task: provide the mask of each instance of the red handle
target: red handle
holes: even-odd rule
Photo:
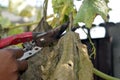
[[[24,32],[26,33],[19,34],[5,38],[0,40],[0,48],[3,48],[7,46],[14,45],[19,43],[23,43],[29,41],[31,41],[33,37],[32,34],[32,32]]]

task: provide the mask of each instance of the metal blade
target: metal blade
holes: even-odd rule
[[[38,52],[42,49],[41,48],[36,46],[33,48],[31,49],[33,50],[29,50],[25,52],[23,56],[19,59],[17,60],[24,60],[29,58],[33,56]]]

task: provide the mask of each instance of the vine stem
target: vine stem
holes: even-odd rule
[[[73,26],[73,15],[74,14],[70,13],[69,18],[70,22],[69,26],[69,30],[70,32]]]
[[[8,29],[12,30],[10,29],[15,29],[21,27],[28,26],[32,25],[37,24],[40,22],[38,21],[30,23],[28,23],[18,24],[13,27],[14,26],[9,26],[11,27]]]
[[[59,21],[61,23],[63,21],[65,12],[67,10],[68,6],[67,3],[63,8],[61,14]]]
[[[91,59],[93,54],[94,56],[94,60],[96,57],[96,49],[93,42],[92,41],[90,37],[86,32],[84,29],[83,30],[87,36],[89,41],[92,46],[92,50],[93,50],[91,54],[90,53],[90,57]]]
[[[44,7],[43,12],[43,16],[46,21],[47,17],[47,10],[48,0],[44,0],[43,9]]]
[[[120,80],[119,78],[113,77],[102,72],[94,68],[93,70],[94,74],[106,80]]]
[[[14,26],[10,26],[9,29],[10,30],[18,28],[27,26],[31,27],[31,26],[39,23],[39,21],[35,21],[37,22],[32,22],[19,24],[15,24]],[[54,16],[52,13],[50,16],[47,16],[47,20],[48,19]]]

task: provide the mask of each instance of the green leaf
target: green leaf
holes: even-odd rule
[[[70,13],[75,11],[74,7],[73,0],[52,0],[52,5],[54,12],[54,13],[58,15],[57,18],[59,18],[58,22],[59,21],[58,23],[62,24],[63,22],[64,24],[64,20],[66,23],[66,19],[68,21],[66,18],[66,15],[67,17]]]
[[[21,11],[19,15],[23,17],[29,17],[33,16],[32,13],[34,9],[34,7],[27,5],[29,6],[27,6]]]
[[[64,9],[65,6],[67,6],[67,9],[65,11],[65,15],[68,15],[71,11],[73,8],[73,0],[52,0],[52,6],[55,14],[56,13],[61,14],[63,9]]]
[[[99,15],[106,21],[107,21],[107,17],[109,10],[108,5],[107,7],[108,0],[84,0],[75,18],[74,23],[75,24],[79,23],[77,22],[82,22],[86,24],[86,27],[90,28],[96,16]]]

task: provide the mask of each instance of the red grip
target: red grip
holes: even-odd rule
[[[29,41],[31,41],[33,37],[32,34],[32,32],[25,32],[25,33],[14,35],[0,40],[0,48],[3,48],[7,46],[14,45],[19,43],[23,43]]]

